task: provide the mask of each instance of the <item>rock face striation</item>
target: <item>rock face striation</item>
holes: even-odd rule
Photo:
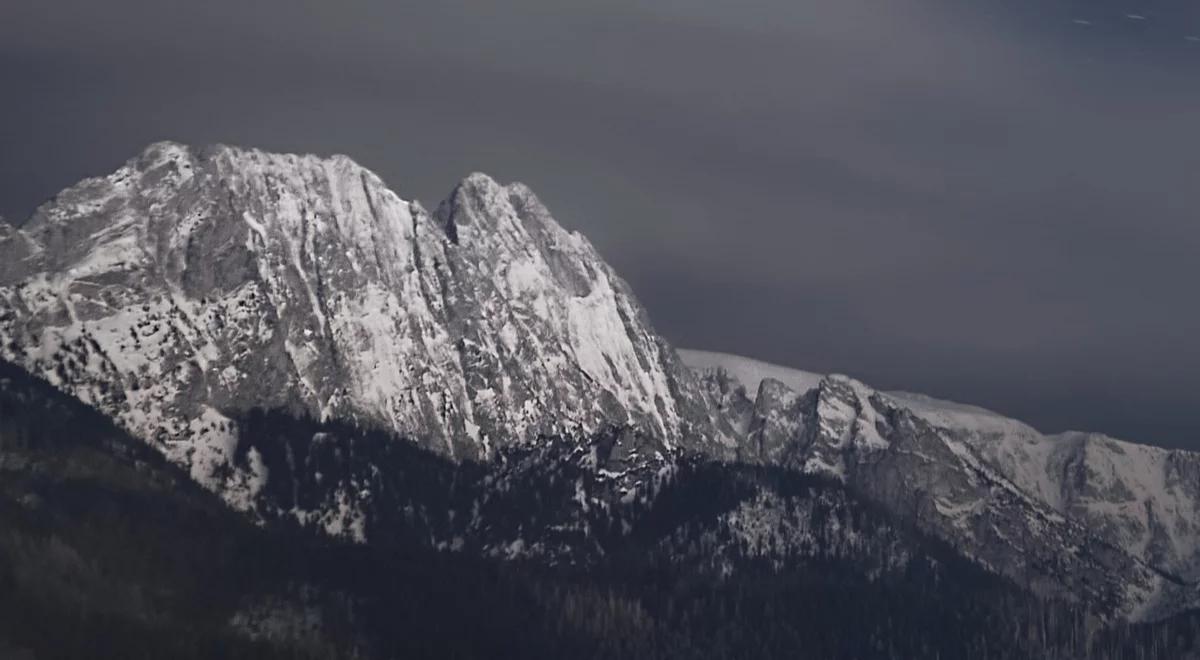
[[[851,378],[806,373],[719,354],[682,351],[683,359],[656,333],[630,290],[581,235],[560,228],[529,188],[471,174],[432,213],[390,191],[378,177],[346,158],[280,155],[223,146],[200,149],[159,142],[111,174],[68,188],[19,227],[0,223],[0,355],[104,413],[236,507],[265,519],[285,517],[358,541],[388,537],[388,528],[419,529],[438,547],[473,548],[491,555],[572,557],[578,552],[604,553],[597,537],[631,527],[629,515],[668,484],[680,460],[752,464],[828,479],[975,562],[1039,593],[1076,599],[1113,615],[1151,619],[1196,605],[1200,565],[1200,455],[1143,447],[1089,434],[1046,435],[994,413],[910,394],[877,391]],[[747,548],[781,548],[773,562],[811,545],[815,528],[800,506],[765,489],[723,520]],[[454,492],[463,515],[436,510],[435,499],[398,499],[393,495],[426,478],[408,464],[417,459],[366,436],[340,440],[324,426],[402,438],[453,462],[494,463],[469,487],[452,471],[436,485]],[[542,523],[521,520],[521,489],[532,475],[554,487],[555,509],[536,497]],[[827,546],[853,548],[872,531],[827,524],[819,534]],[[263,423],[263,410],[298,420],[293,426]],[[485,514],[488,504],[505,515],[505,526]],[[714,557],[737,554],[713,544]]]

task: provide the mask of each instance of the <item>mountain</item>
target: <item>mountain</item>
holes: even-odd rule
[[[749,419],[744,420],[746,459],[789,466],[801,472],[831,476],[954,544],[975,559],[1035,589],[1065,590],[1132,618],[1154,618],[1196,605],[1199,540],[1196,535],[1200,489],[1200,454],[1137,445],[1094,434],[1068,433],[1049,437],[1020,422],[983,409],[905,392],[880,392],[846,376],[818,376],[729,354],[683,350],[679,355],[696,370],[713,376],[734,375],[744,394],[747,382],[756,386]]]
[[[466,562],[454,570],[512,571],[506,562],[550,572],[551,592],[583,574],[606,576],[587,589],[630,590],[629,577],[663,574],[670,595],[646,596],[671,606],[648,617],[685,638],[699,636],[694,620],[676,621],[677,580],[723,589],[758,580],[879,598],[950,599],[977,614],[978,630],[944,645],[927,622],[906,621],[908,640],[959,655],[984,643],[998,619],[1045,637],[1103,626],[1122,632],[1120,621],[1171,621],[1197,606],[1197,454],[1141,447],[1097,436],[1048,436],[989,411],[905,393],[879,391],[847,376],[812,374],[724,354],[675,350],[655,332],[632,292],[583,237],[560,227],[528,188],[473,173],[431,213],[391,192],[376,176],[347,158],[282,155],[224,146],[200,149],[159,142],[111,174],[71,186],[19,226],[0,225],[0,358],[95,410],[267,532],[287,530],[305,541],[387,555],[400,547],[428,562]],[[358,583],[334,588],[314,576],[305,582],[348,595],[371,592],[371,608],[410,607]],[[808,608],[764,585],[771,607]],[[729,602],[707,601],[705,614],[719,618]],[[736,634],[761,633],[755,624],[740,622]],[[794,642],[812,631],[775,631]],[[873,622],[891,617],[887,608],[870,610]],[[512,589],[526,589],[530,577],[520,573]]]
[[[1095,433],[1069,432],[1046,436],[1024,423],[982,408],[937,399],[909,392],[879,393],[889,404],[906,410],[961,442],[980,462],[1041,503],[1062,514],[1085,522],[1090,528],[1102,530],[1111,543],[1188,582],[1197,582],[1200,565],[1200,453],[1165,449],[1123,441]],[[723,370],[750,392],[758,392],[762,379],[773,378],[799,394],[818,388],[823,376],[729,354],[681,349],[677,352],[687,365],[699,371]]]
[[[487,457],[499,447],[554,433],[586,434],[614,424],[646,431],[667,450],[682,444],[714,455],[731,454],[735,439],[712,409],[703,388],[651,328],[633,295],[582,236],[562,230],[526,186],[502,186],[480,173],[463,180],[434,214],[393,194],[376,176],[344,157],[285,156],[226,147],[196,150],[160,142],[107,177],[90,179],[63,192],[19,228],[0,233],[0,354],[104,411],[135,436],[152,443],[237,508],[252,509],[268,475],[257,453],[235,462],[237,414],[255,408],[279,409],[320,419],[346,420],[395,432],[453,458]]]

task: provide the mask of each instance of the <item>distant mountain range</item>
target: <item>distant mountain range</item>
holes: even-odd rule
[[[748,445],[763,448],[762,460],[854,482],[856,469],[895,457],[900,462],[888,477],[907,481],[886,498],[928,498],[912,506],[932,505],[929,524],[946,525],[945,539],[964,531],[963,547],[980,544],[971,554],[979,559],[1018,538],[998,527],[1008,518],[1000,511],[1014,507],[1030,520],[1014,523],[1018,535],[1045,525],[1057,530],[1081,525],[1086,535],[1046,550],[1046,556],[1079,554],[1080,543],[1098,541],[1135,559],[1124,568],[1147,577],[1151,593],[1125,584],[1123,615],[1148,619],[1194,605],[1200,570],[1200,453],[1138,445],[1093,433],[1070,432],[1045,436],[1027,425],[987,410],[906,392],[877,392],[843,376],[826,377],[730,355],[681,349],[684,362],[703,372],[728,375],[748,392],[754,392],[755,410],[742,425]],[[920,426],[918,433],[933,433],[928,452],[904,446],[905,427],[884,420],[910,416]],[[814,424],[817,436],[831,432],[837,453],[812,445],[800,456],[790,457]],[[843,399],[824,411],[819,408],[827,392],[845,392]],[[874,467],[866,477],[877,483],[856,485],[861,490],[877,489],[881,476]],[[821,418],[835,412],[844,417],[835,424]],[[1030,557],[1018,542],[1011,548],[1017,556]],[[964,477],[966,482],[954,485],[948,469]],[[848,444],[866,447],[866,451],[848,450]],[[997,487],[1003,490],[1002,502],[996,501]],[[815,409],[797,405],[807,399]],[[991,492],[983,493],[977,487],[987,484]]]
[[[452,637],[431,631],[425,647],[375,622],[406,606],[401,593],[374,591],[310,555],[369,553],[378,571],[412,572],[393,552],[448,566],[446,577],[499,571],[513,590],[478,592],[478,583],[450,598],[524,598],[533,609],[524,623],[546,646],[523,648],[528,655],[622,648],[591,643],[620,633],[642,657],[706,657],[688,642],[721,632],[726,655],[795,657],[797,649],[854,657],[909,657],[921,650],[995,657],[1176,657],[1191,651],[1200,592],[1200,454],[1154,448],[1081,432],[1050,436],[989,411],[908,393],[878,391],[847,376],[814,374],[720,353],[677,351],[656,333],[630,289],[581,235],[563,230],[528,188],[471,174],[432,212],[401,198],[353,160],[159,142],[113,173],[68,188],[19,226],[0,224],[0,348],[11,405],[0,416],[0,466],[21,489],[5,491],[14,530],[47,525],[66,540],[103,537],[69,514],[69,496],[37,495],[40,473],[52,489],[72,489],[79,475],[54,460],[55,452],[113,452],[113,437],[131,437],[166,460],[136,459],[131,447],[84,463],[132,484],[138,498],[112,501],[124,526],[149,525],[143,477],[157,484],[167,507],[189,488],[164,475],[180,471],[239,515],[212,514],[238,538],[288,559],[267,585],[252,594],[226,583],[220,615],[209,609],[194,639],[248,650],[308,649],[318,656],[446,655]],[[27,400],[54,401],[43,414],[111,421],[99,442],[81,425],[64,427],[67,439],[37,431]],[[823,634],[840,629],[813,612],[805,593],[826,600],[825,611],[863,618],[872,632],[861,640]],[[940,599],[963,619],[955,633],[903,609]],[[123,651],[156,628],[145,602],[113,615],[134,629]],[[137,576],[137,588],[190,594],[173,573]],[[91,607],[95,594],[57,590],[47,609]],[[248,570],[240,559],[195,560],[211,576]],[[8,631],[13,647],[55,654],[53,642]],[[731,605],[771,609],[766,621],[734,615],[707,626]],[[17,568],[31,541],[17,533],[0,550]],[[497,642],[483,633],[462,655],[496,656]],[[26,593],[65,568],[25,569]],[[710,584],[705,596],[682,597],[680,584]],[[119,562],[120,554],[99,550],[91,565]],[[166,626],[188,626],[183,601]],[[563,597],[577,604],[570,615],[554,614]],[[872,597],[872,604],[838,600],[837,593]],[[275,538],[301,539],[282,550]]]

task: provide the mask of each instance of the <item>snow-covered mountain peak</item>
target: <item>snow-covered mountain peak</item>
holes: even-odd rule
[[[155,444],[237,505],[248,506],[264,479],[251,460],[236,459],[236,417],[249,407],[273,408],[381,427],[455,458],[487,456],[503,445],[531,441],[550,433],[588,433],[610,425],[635,427],[665,442],[733,453],[734,436],[692,374],[654,332],[635,297],[586,240],[561,228],[528,188],[473,174],[461,182],[433,216],[390,190],[376,175],[345,157],[281,154],[224,146],[197,149],[165,141],[150,146],[111,175],[84,180],[41,208],[25,226],[0,238],[0,335],[3,355],[112,415],[136,435]]]
[[[588,262],[601,260],[591,245],[580,233],[567,231],[557,223],[533,191],[523,183],[501,184],[486,174],[476,172],[465,177],[439,206],[435,214],[451,242],[455,245],[489,249],[501,248],[513,252],[540,250],[547,256],[554,252],[563,255],[549,259],[552,266],[560,264],[568,256],[579,257]]]

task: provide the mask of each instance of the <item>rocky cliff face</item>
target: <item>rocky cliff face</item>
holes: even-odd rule
[[[200,150],[162,142],[110,175],[82,182],[43,207],[19,231],[7,226],[0,236],[0,335],[4,356],[105,411],[136,436],[153,443],[234,504],[245,508],[267,477],[261,458],[252,454],[242,467],[233,463],[237,412],[262,407],[384,428],[453,458],[478,458],[543,434],[590,433],[604,425],[625,425],[655,435],[669,447],[684,445],[718,455],[731,453],[734,439],[692,374],[654,332],[627,287],[581,235],[562,230],[529,189],[519,184],[504,186],[479,173],[464,179],[433,215],[394,194],[373,174],[342,156],[324,159],[218,147]]]

